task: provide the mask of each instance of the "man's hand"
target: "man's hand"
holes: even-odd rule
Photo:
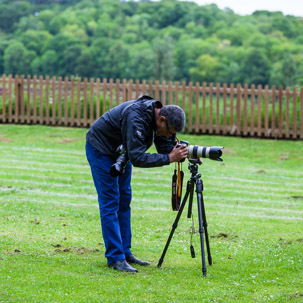
[[[169,155],[170,163],[179,161],[183,159],[187,158],[188,154],[187,146],[185,145],[178,146],[180,147],[175,146]]]

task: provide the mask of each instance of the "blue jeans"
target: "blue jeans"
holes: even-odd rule
[[[107,259],[108,265],[123,259],[128,256],[132,255],[131,250],[131,210],[130,205],[132,196],[131,189],[131,180],[132,166],[130,162],[126,165],[124,174],[117,177],[111,177],[110,173],[110,168],[115,161],[95,149],[90,143],[86,142],[86,156],[91,168],[92,175],[98,196],[102,232],[106,250],[104,255]]]

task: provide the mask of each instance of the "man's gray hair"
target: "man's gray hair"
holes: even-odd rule
[[[165,117],[169,126],[173,128],[176,132],[179,132],[184,128],[185,124],[185,114],[182,108],[176,105],[168,105],[161,108],[159,113],[160,115]]]

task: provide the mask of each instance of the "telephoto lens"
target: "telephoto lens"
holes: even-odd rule
[[[222,150],[224,147],[213,146],[209,147],[194,145],[190,145],[187,147],[188,151],[188,158],[199,158],[197,157],[207,158],[218,161],[223,161],[223,159],[219,157],[221,157],[223,153]]]

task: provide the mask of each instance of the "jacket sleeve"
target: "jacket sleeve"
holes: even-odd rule
[[[157,136],[156,136],[154,140],[154,143],[158,152],[159,153],[168,154],[171,152],[175,145],[176,139],[176,135],[173,135],[169,138]]]
[[[129,159],[134,166],[141,167],[156,167],[170,164],[169,158],[168,154],[153,153],[155,154],[146,153],[147,147],[145,141],[146,136],[150,133],[150,126],[138,112],[134,111],[130,111],[121,121],[122,135],[122,140],[127,152]]]

